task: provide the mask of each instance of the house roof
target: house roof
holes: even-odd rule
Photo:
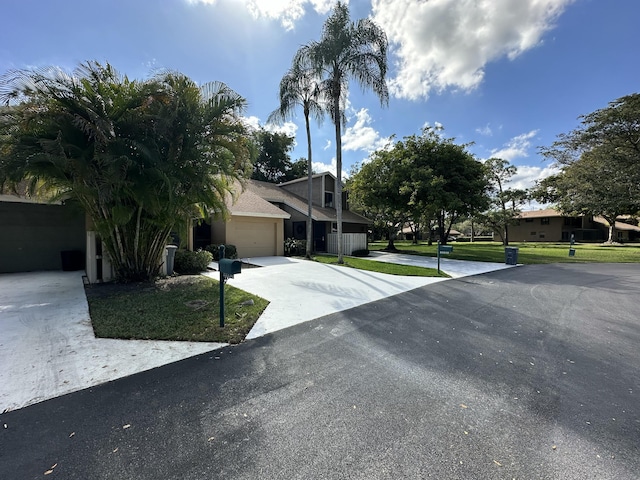
[[[0,202],[17,203],[42,204],[57,205],[61,205],[62,203],[61,201],[51,202],[41,199],[37,199],[37,198],[18,195],[6,194],[0,194]]]
[[[302,177],[297,179],[296,179],[285,182],[278,184],[278,186],[282,186],[303,182],[308,180],[308,177]],[[322,172],[324,173],[314,174],[312,176],[313,179],[318,178],[325,176],[329,176],[333,178],[334,180],[338,180],[337,179],[332,173],[328,172]]]
[[[229,211],[232,216],[244,216],[270,218],[277,218],[290,219],[290,214],[282,210],[275,205],[264,199],[249,189],[245,189],[238,194],[234,201],[229,201]]]
[[[522,211],[518,218],[532,218],[553,217],[561,217],[565,216],[558,211],[554,209],[542,209],[544,210],[526,211]]]
[[[620,221],[615,221],[615,229],[623,231],[633,231],[640,232],[640,227]],[[602,217],[593,217],[594,222],[602,224],[608,228],[610,223]]]
[[[307,214],[308,210],[307,200],[280,187],[280,185],[256,180],[249,180],[246,185],[246,189],[253,192],[266,201],[285,205],[303,214]],[[316,221],[327,222],[335,222],[337,218],[336,210],[331,208],[324,208],[317,205],[312,205],[312,219]],[[351,223],[366,224],[372,223],[368,219],[352,212],[343,209],[343,222]]]

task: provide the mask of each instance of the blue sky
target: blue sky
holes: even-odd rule
[[[352,164],[365,160],[371,151],[384,145],[393,134],[398,138],[419,133],[424,125],[444,125],[444,135],[463,143],[475,142],[469,149],[480,159],[496,156],[507,159],[520,169],[513,186],[526,187],[554,170],[538,155],[537,150],[578,125],[578,116],[605,106],[608,102],[639,90],[640,1],[636,0],[350,0],[351,19],[371,16],[387,33],[390,45],[388,82],[391,94],[389,106],[383,109],[374,94],[353,85],[350,90],[348,120],[343,136],[343,171],[347,174]],[[85,60],[107,61],[130,77],[145,78],[158,69],[174,69],[201,83],[216,80],[225,82],[248,100],[247,121],[262,126],[270,112],[277,107],[278,84],[298,47],[319,38],[322,25],[335,1],[325,0],[10,0],[3,3],[3,25],[0,31],[0,75],[9,69],[53,65],[71,70]],[[335,172],[334,130],[328,117],[322,125],[312,125],[314,170]],[[282,128],[298,138],[293,160],[307,155],[302,114]]]

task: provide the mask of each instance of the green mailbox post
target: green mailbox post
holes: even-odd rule
[[[442,254],[448,255],[449,254],[453,252],[453,246],[445,245],[441,245],[439,240],[438,242],[437,247],[437,269],[439,274],[440,272],[440,258]]]
[[[241,273],[241,261],[239,260],[225,258],[225,245],[219,245],[219,256],[218,267],[220,275],[219,285],[220,291],[219,295],[220,299],[220,328],[224,327],[225,310],[224,289],[224,284],[228,278],[233,278],[235,274]]]

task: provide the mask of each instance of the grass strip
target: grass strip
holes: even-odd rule
[[[449,278],[449,276],[443,272],[438,273],[437,269],[422,267],[403,265],[364,259],[357,257],[344,257],[344,265],[337,264],[337,256],[331,255],[316,255],[312,258],[317,262],[359,269],[369,271],[394,275],[432,277],[440,277]]]
[[[101,285],[90,286],[86,288],[88,302],[95,335],[104,338],[170,340],[234,343],[242,342],[268,304],[266,300],[229,285],[225,285],[225,328],[219,328],[219,281],[206,277],[197,275],[178,277],[179,281],[172,279],[145,284]]]
[[[635,263],[640,262],[640,245],[577,244],[573,246],[575,250],[575,256],[569,257],[569,243],[510,243],[510,246],[518,248],[518,264],[581,263]],[[505,263],[504,246],[498,242],[449,242],[454,247],[453,252],[445,257],[453,259]],[[395,241],[395,245],[399,253],[436,257],[436,243],[430,246],[426,243],[413,244],[409,241]],[[370,251],[382,250],[387,247],[387,242],[373,242],[369,244]]]

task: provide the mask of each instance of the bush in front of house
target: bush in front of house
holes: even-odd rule
[[[358,257],[365,257],[369,256],[369,250],[367,249],[357,249],[359,250],[354,250],[351,254],[351,256]]]
[[[302,240],[291,238],[286,238],[284,245],[284,252],[286,256],[304,256],[306,253],[306,240]]]
[[[237,249],[235,245],[229,244],[225,244],[225,258],[230,259],[238,259]],[[219,245],[212,244],[203,248],[212,254],[214,261],[219,261]]]
[[[213,255],[209,251],[203,250],[192,251],[179,249],[175,252],[174,267],[175,271],[182,274],[196,274],[205,271],[213,259]]]

